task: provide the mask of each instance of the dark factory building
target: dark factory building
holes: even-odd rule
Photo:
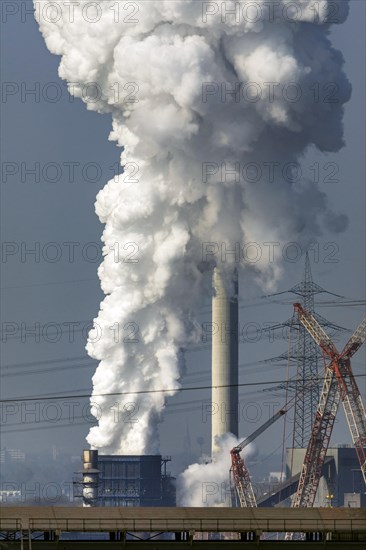
[[[334,447],[329,447],[327,453],[327,459],[324,465],[321,479],[319,485],[314,505],[318,507],[366,507],[366,490],[355,448],[350,445],[345,444]],[[288,477],[300,472],[306,451],[306,448],[287,449],[287,473]]]
[[[167,473],[167,463],[171,458],[163,458],[159,455],[101,455],[95,450],[83,450],[83,468],[81,477],[75,481],[75,496],[82,497],[84,506],[112,506],[133,507],[176,506],[175,479]]]

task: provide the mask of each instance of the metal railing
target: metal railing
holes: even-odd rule
[[[272,532],[315,532],[332,533],[341,532],[366,533],[366,523],[364,518],[342,519],[328,519],[322,518],[303,519],[245,518],[240,519],[196,518],[151,518],[141,519],[125,518],[111,519],[81,518],[76,517],[72,518],[0,518],[0,531],[17,531],[24,529],[35,531],[91,532],[125,531],[133,532],[145,531],[150,532],[162,531],[167,532],[186,531],[207,532],[228,532],[232,531],[241,532],[255,531]]]

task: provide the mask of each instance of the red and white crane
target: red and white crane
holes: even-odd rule
[[[366,339],[366,317],[349,340],[340,354],[331,340],[314,317],[299,304],[294,304],[300,321],[323,351],[324,356],[328,357],[330,361],[326,369],[323,386],[312,430],[312,434],[307,449],[299,480],[298,488],[291,506],[296,507],[311,507],[314,502],[337,412],[340,400],[342,402],[360,465],[363,477],[366,483],[366,418],[365,409],[351,367],[350,360]],[[289,407],[288,403],[283,408],[240,444],[231,450],[231,473],[235,490],[241,507],[256,507],[257,505],[249,473],[244,461],[240,454],[244,448],[277,420],[286,413]],[[286,538],[291,540],[293,533],[287,533]]]
[[[241,454],[245,447],[251,443],[274,423],[285,415],[295,404],[296,396],[292,398],[268,420],[238,445],[233,448],[230,452],[231,456],[230,481],[230,485],[235,492],[236,502],[239,503],[240,507],[257,507],[257,503],[250,476],[248,469]]]
[[[232,478],[234,487],[241,507],[257,507],[257,504],[250,477],[247,467],[241,453],[245,447],[253,441],[275,422],[287,412],[288,408],[284,408],[280,410],[242,442],[231,450],[231,461],[232,465],[230,471]]]
[[[340,353],[331,340],[313,316],[304,310],[300,304],[294,304],[300,321],[308,331],[330,361],[326,369],[325,377],[319,402],[299,481],[298,489],[293,501],[293,507],[309,507],[313,505],[334,424],[339,402],[342,401],[346,417],[359,461],[362,474],[366,483],[366,417],[365,410],[358,387],[351,368],[350,360],[366,339],[366,317],[361,323]]]
[[[366,317],[360,324],[341,352],[338,351],[334,344],[313,316],[298,303],[294,305],[300,321],[323,351],[324,356],[329,358],[330,362],[326,368],[325,377],[316,414],[314,421],[299,480],[297,491],[293,500],[292,507],[309,507],[313,506],[337,412],[340,400],[342,403],[363,476],[366,483],[366,417],[365,410],[357,384],[351,368],[350,360],[366,339]],[[287,533],[286,540],[292,539],[293,533]]]

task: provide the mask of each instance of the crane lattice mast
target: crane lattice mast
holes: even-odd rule
[[[286,413],[288,409],[283,408],[274,415],[247,438],[231,450],[231,460],[232,464],[230,472],[233,479],[234,488],[239,499],[240,507],[257,507],[257,504],[254,492],[249,473],[241,453],[245,447],[253,441],[269,427]]]
[[[341,353],[338,352],[336,347],[311,313],[307,312],[298,302],[295,307],[300,321],[330,361],[326,369],[325,377],[318,406],[313,425],[312,432],[307,448],[297,490],[292,505],[294,507],[311,507],[314,502],[322,471],[340,400],[343,406],[364,479],[366,484],[366,417],[365,410],[359,390],[351,368],[350,360],[366,339],[366,317],[362,322],[349,340]],[[292,533],[287,533],[286,540],[292,539]]]

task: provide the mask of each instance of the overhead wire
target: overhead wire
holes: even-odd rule
[[[143,395],[165,393],[178,393],[188,391],[196,391],[217,388],[244,387],[261,386],[265,385],[286,383],[286,380],[271,380],[273,381],[248,382],[235,384],[217,385],[195,386],[175,388],[147,390],[139,390],[120,392],[110,392],[95,394],[92,397],[110,397],[124,395],[130,396],[133,395]],[[40,400],[39,396],[32,396],[25,398],[21,398],[16,397],[12,398],[0,399],[0,403],[11,403],[25,401],[35,401]],[[53,395],[53,396],[43,398],[42,400],[51,400],[66,399],[70,396],[66,394],[62,396]],[[90,396],[90,394],[80,394],[72,397],[84,398]],[[364,374],[357,374],[353,377],[366,377],[366,373]],[[313,381],[319,380],[320,381],[324,379],[321,376],[316,378],[312,378]]]
[[[37,371],[30,371],[15,373],[8,373],[3,376],[45,373],[48,370],[55,372],[62,370],[68,370],[93,366],[95,367],[95,362],[88,357],[81,356],[72,358],[60,359],[56,359],[45,361],[36,361],[15,365],[8,365],[1,368],[12,369],[27,366],[45,365],[56,364],[61,362],[84,361],[88,361],[88,364],[63,366],[55,369],[38,369]],[[90,393],[75,395],[59,392],[52,395],[37,396],[0,400],[0,403],[41,400],[60,399],[64,399],[69,397],[78,398],[90,398]],[[182,391],[189,391],[211,389],[211,385],[202,386],[169,390],[149,390],[138,392],[116,392],[108,394],[100,394],[104,396],[140,394],[161,392]],[[331,307],[338,307],[336,306],[350,307],[364,305],[366,302],[363,300],[351,300],[343,302],[329,301],[316,304]],[[249,386],[258,386],[272,384],[286,384],[286,401],[287,397],[289,379],[287,376],[287,380],[277,381],[257,382],[233,385],[238,387]],[[209,348],[211,344],[207,344],[184,350],[186,352],[202,351]],[[179,403],[172,405],[168,405],[168,407],[181,407],[187,404],[191,405],[195,401],[191,401],[186,403]],[[189,373],[185,376],[195,376],[203,374],[203,372]],[[277,326],[273,326],[262,330],[274,330]],[[78,323],[87,323],[92,324],[92,321],[78,321]],[[247,364],[246,365],[263,363],[265,360]],[[75,332],[85,330],[85,328],[74,329]],[[240,308],[246,307],[250,304],[240,306]],[[250,395],[259,391],[249,392]],[[76,393],[79,390],[69,390]],[[281,302],[284,304],[293,302]],[[361,377],[366,375],[355,375]],[[297,382],[292,379],[292,383]],[[36,429],[42,429],[41,426]],[[58,427],[66,427],[68,425]],[[202,403],[202,400],[197,401]],[[71,425],[78,425],[74,423]],[[86,390],[80,390],[82,392]]]

